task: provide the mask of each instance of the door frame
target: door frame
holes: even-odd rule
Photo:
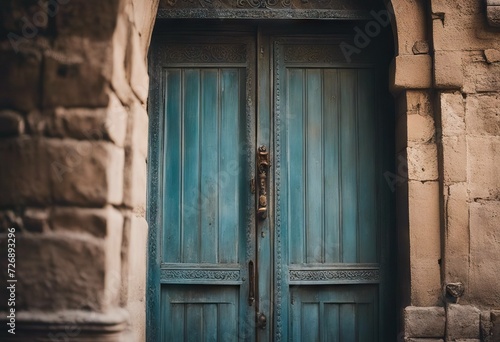
[[[339,34],[339,32],[352,32],[353,22],[323,21],[314,21],[312,26],[302,21],[295,21],[281,20],[277,23],[255,20],[243,23],[239,20],[229,20],[223,23],[206,20],[194,22],[188,19],[183,20],[171,20],[160,23],[155,35],[167,30],[172,35],[172,28],[181,32],[201,30],[206,31],[209,23],[211,33],[239,32],[243,34],[254,33],[256,37],[257,56],[256,61],[256,77],[260,80],[256,84],[255,110],[256,134],[255,142],[256,146],[264,145],[268,146],[270,151],[274,151],[274,142],[273,138],[275,130],[274,105],[273,101],[275,88],[273,84],[275,72],[271,40],[273,36],[305,35],[317,33],[325,34],[324,28],[328,27],[330,32],[326,34]],[[264,222],[256,221],[255,228],[257,235],[263,233],[270,236],[271,241],[258,253],[256,262],[259,266],[259,258],[268,258],[270,268],[266,268],[264,272],[270,272],[270,277],[257,277],[258,291],[259,296],[256,300],[257,309],[263,303],[274,303],[274,293],[272,286],[275,271],[272,267],[275,263],[272,249],[275,243],[272,239],[275,220],[275,199],[274,186],[269,186],[269,217]],[[162,164],[157,155],[150,153],[150,177],[148,183],[148,218],[150,229],[148,258],[157,255],[156,237],[161,223],[161,186]],[[163,122],[158,114],[162,112],[157,108],[161,101],[156,97],[159,93],[157,76],[151,70],[150,64],[151,85],[150,108],[150,118],[152,130],[149,139],[149,145],[150,151],[160,147]],[[151,268],[152,264],[148,259],[147,329],[147,335],[155,335],[157,318],[152,313],[159,312],[159,301],[151,299],[159,296],[159,292],[150,286],[152,272]],[[270,321],[268,316],[268,324],[270,328],[264,331],[257,330],[257,338],[262,341],[271,340],[274,335],[274,322]],[[274,171],[269,170],[269,184],[274,184]],[[394,132],[394,127],[390,126],[385,129],[390,132]],[[151,51],[155,51],[153,38]],[[270,283],[266,283],[263,279],[271,279]],[[388,244],[395,240],[392,235]],[[299,24],[291,29],[290,24]],[[271,318],[273,309],[271,304],[270,312]],[[261,96],[266,92],[271,92],[266,96]],[[394,260],[389,260],[392,265]]]

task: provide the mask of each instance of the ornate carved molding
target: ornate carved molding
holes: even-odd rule
[[[370,19],[368,11],[367,2],[360,0],[271,0],[161,0],[157,16],[159,18],[229,18],[236,19],[240,18],[267,19],[306,19],[319,18],[323,19],[327,18],[336,19]]]
[[[380,273],[378,269],[359,269],[337,270],[331,270],[317,269],[313,270],[305,269],[299,270],[289,270],[289,276],[290,284],[308,282],[333,284],[340,283],[378,283],[380,280]]]
[[[247,52],[247,48],[245,44],[212,44],[208,45],[200,44],[170,44],[164,60],[168,63],[246,63]]]
[[[162,269],[160,273],[160,283],[182,283],[186,282],[207,281],[223,281],[236,282],[240,280],[240,270],[229,270],[207,269]]]

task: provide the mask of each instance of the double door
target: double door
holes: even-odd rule
[[[387,228],[390,224],[390,195],[383,174],[392,153],[384,133],[385,114],[380,100],[383,92],[376,61],[365,56],[347,62],[340,46],[347,37],[332,35],[275,35],[258,30],[254,32],[197,32],[160,35],[153,40],[151,77],[155,80],[151,96],[152,112],[150,166],[156,171],[149,197],[155,212],[150,217],[150,243],[148,307],[148,341],[386,341],[390,308]]]

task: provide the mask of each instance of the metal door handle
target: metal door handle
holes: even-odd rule
[[[269,166],[270,166],[269,153],[266,147],[263,145],[258,148],[258,159],[257,163],[258,169],[259,187],[259,193],[257,214],[260,219],[263,220],[267,218],[268,205],[267,204],[268,201],[266,187],[267,189],[267,181]]]
[[[254,263],[253,261],[249,261],[248,265],[249,271],[248,269],[249,275],[249,293],[248,302],[250,306],[252,306],[255,300],[255,270]]]

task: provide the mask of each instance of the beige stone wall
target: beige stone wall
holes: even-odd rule
[[[145,337],[145,305],[147,224],[145,218],[146,194],[146,168],[148,119],[146,109],[148,82],[146,54],[148,48],[158,1],[120,0],[84,0],[18,1],[10,0],[2,3],[2,22],[0,44],[0,235],[1,251],[5,250],[6,227],[17,227],[17,289],[16,294],[17,340],[30,341],[37,337],[50,341],[79,341],[88,338],[110,341],[121,340],[142,341]],[[0,311],[7,311],[6,302],[2,296]],[[2,279],[6,278],[6,267],[1,268]]]
[[[496,309],[500,309],[500,284],[497,277],[500,272],[500,98],[500,31],[487,23],[490,12],[482,1],[463,0],[433,1],[427,13],[430,30],[428,39],[433,51],[433,64],[432,89],[429,95],[406,91],[407,105],[409,94],[418,99],[418,116],[409,115],[412,106],[406,105],[407,114],[398,126],[407,134],[398,140],[407,142],[406,150],[408,166],[409,240],[411,277],[409,306],[404,312],[405,334],[408,338],[432,338],[433,342],[442,339],[453,341],[463,339],[491,341],[500,340]],[[429,313],[441,312],[443,306],[442,319],[429,320]],[[429,205],[429,201],[438,202],[439,206]],[[412,221],[412,209],[417,214]],[[427,107],[432,114],[428,115]]]

